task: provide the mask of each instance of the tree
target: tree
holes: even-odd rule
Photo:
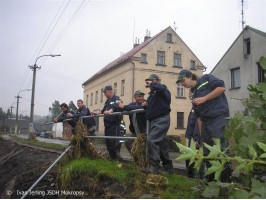
[[[3,120],[5,117],[5,113],[2,108],[1,106],[0,109],[0,120]]]
[[[61,112],[60,105],[59,101],[55,100],[52,104],[51,110],[52,116],[52,118],[54,118],[58,116]]]

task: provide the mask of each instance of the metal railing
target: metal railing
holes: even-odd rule
[[[53,167],[70,149],[73,146],[69,146],[54,162],[42,175],[25,193],[21,198],[22,199],[24,199],[35,187],[44,177]],[[125,140],[131,139],[135,139],[138,137],[130,137],[122,136],[124,137],[118,136],[85,136],[86,138],[90,138],[107,139],[118,139],[116,140],[123,139],[127,139]],[[111,116],[122,115],[128,115],[134,113],[146,112],[143,110],[145,109],[136,109],[136,110],[120,112],[116,112],[108,114],[106,115],[113,115]],[[79,120],[83,121],[83,119],[88,118],[102,117],[107,116],[104,114],[100,114],[98,115],[84,116],[79,118]],[[146,130],[148,136],[149,126],[149,122],[147,119],[147,123]],[[73,119],[67,119],[62,122],[68,121],[75,120]],[[148,155],[148,149],[146,144],[146,155]],[[45,123],[46,125],[49,124],[54,124],[54,122],[48,122],[50,123]],[[134,124],[134,121],[133,122]]]
[[[44,177],[53,167],[69,150],[72,146],[69,146],[54,162],[42,175],[35,183],[31,186],[21,198],[22,199],[24,199],[33,189]]]

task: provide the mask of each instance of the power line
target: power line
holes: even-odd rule
[[[50,106],[46,105],[34,102],[36,103],[34,104],[40,105],[46,107],[52,107]],[[28,99],[22,97],[22,99],[29,101],[32,101]]]
[[[81,10],[85,8],[89,2],[90,1],[83,0],[79,6],[71,17],[58,36],[55,40],[53,44],[52,44],[50,49],[49,49],[47,54],[50,54],[56,46],[61,40],[73,24],[75,21],[75,17],[77,18],[76,16],[81,13]],[[41,64],[42,66],[44,62],[45,62],[47,58],[44,58],[43,62]]]
[[[34,61],[33,60],[34,58],[39,56],[40,53],[44,47],[51,35],[55,28],[62,16],[69,4],[71,0],[69,0],[67,4],[65,6],[63,10],[58,18],[57,17],[59,13],[65,2],[64,0],[60,7],[51,23],[48,28],[41,41],[33,56],[30,61],[30,63]],[[54,25],[53,28],[52,26],[53,24],[56,19],[57,18],[57,20]],[[45,37],[46,39],[44,42]],[[49,35],[48,33],[49,31]],[[42,43],[42,47],[41,45]],[[38,51],[38,53],[36,52]],[[52,30],[51,28],[52,27]],[[36,54],[37,53],[37,56]]]

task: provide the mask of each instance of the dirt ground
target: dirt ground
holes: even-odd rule
[[[0,142],[0,198],[20,198],[54,161],[59,156],[58,154],[31,148],[20,145],[12,141],[3,139]],[[56,173],[56,168],[53,168],[44,178],[33,190],[26,198],[32,198],[36,199],[43,198],[56,198],[59,196],[51,193],[48,196],[47,192],[51,191],[56,190],[55,185]],[[45,191],[46,195],[44,196]]]

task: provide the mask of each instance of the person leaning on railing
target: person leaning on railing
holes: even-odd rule
[[[139,134],[146,133],[146,121],[147,123],[146,117],[146,113],[144,112],[141,112],[137,113],[132,113],[129,115],[130,123],[129,128],[132,137],[136,137]],[[144,99],[144,97],[145,93],[140,90],[137,90],[134,95],[135,102],[129,103],[131,104],[125,105],[124,106],[123,101],[118,101],[118,106],[121,110],[122,111],[129,111],[144,108],[140,105],[147,100]],[[126,140],[125,143],[125,145],[128,151],[131,152],[133,142],[135,141],[133,140]]]
[[[62,113],[57,117],[53,119],[53,122],[58,123],[58,122],[62,122],[67,119],[68,119],[70,118],[66,115],[70,114],[74,114],[74,112],[73,111],[69,109],[68,105],[66,103],[62,103],[60,106],[60,107],[62,111]],[[76,129],[75,129],[77,121],[73,120],[70,120],[66,122],[69,123],[71,125],[72,129],[72,133],[74,134],[76,133]]]
[[[89,108],[84,105],[82,100],[78,100],[77,103],[79,109],[78,109],[76,113],[69,113],[66,115],[70,118],[72,118],[76,119],[85,116],[91,116],[91,112],[90,112]],[[88,118],[83,118],[82,121],[87,127],[88,129],[88,133],[91,135],[95,135],[96,125],[95,119],[92,117]]]

